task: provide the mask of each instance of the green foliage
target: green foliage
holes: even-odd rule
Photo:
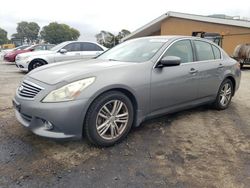
[[[26,40],[29,42],[33,42],[37,40],[40,29],[40,27],[37,23],[33,22],[29,22],[23,21],[17,24],[17,33],[13,34],[12,36],[13,38],[17,38],[23,40],[23,41]]]
[[[41,34],[41,38],[45,40],[45,41],[53,44],[57,44],[65,41],[69,41],[76,40],[79,38],[80,34],[81,33],[77,30],[68,26],[69,25],[64,24],[60,24],[56,22],[53,22],[48,25],[49,26],[44,26],[40,34]]]
[[[4,29],[0,28],[0,45],[7,43],[8,43],[7,33]]]
[[[118,35],[116,36],[113,34],[107,31],[103,31],[103,30],[95,36],[97,40],[98,43],[108,48],[110,48],[120,43],[121,41],[121,39],[130,34],[130,31],[123,29],[118,33]]]

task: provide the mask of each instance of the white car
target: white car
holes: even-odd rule
[[[16,65],[20,70],[25,71],[29,71],[33,70],[33,69],[46,64],[64,61],[72,60],[89,59],[95,57],[100,54],[104,52],[107,48],[97,43],[93,42],[86,42],[72,41],[68,41],[57,45],[49,50],[47,51],[41,51],[31,52],[20,54],[16,56]]]
[[[8,49],[4,49],[0,51],[0,60],[4,60],[4,55],[10,52],[18,50],[22,50],[30,46],[28,45],[24,45],[14,48]]]

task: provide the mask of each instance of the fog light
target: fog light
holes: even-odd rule
[[[48,121],[45,121],[44,124],[45,129],[50,130],[52,130],[54,127],[52,123]]]

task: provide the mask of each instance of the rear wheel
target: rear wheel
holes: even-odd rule
[[[126,136],[130,130],[133,122],[133,118],[134,110],[132,104],[130,100],[127,96],[122,93],[118,91],[112,91],[103,94],[96,99],[90,107],[86,115],[85,125],[84,128],[84,132],[87,138],[92,144],[100,146],[111,146],[123,140]]]
[[[214,104],[214,107],[219,110],[223,110],[227,108],[228,108],[229,105],[231,101],[233,93],[233,85],[231,80],[229,79],[225,79],[222,83],[219,89],[216,100]]]

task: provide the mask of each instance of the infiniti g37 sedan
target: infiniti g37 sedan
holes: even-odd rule
[[[200,105],[209,103],[219,110],[226,109],[239,86],[241,74],[239,64],[225,53],[222,49],[212,42],[199,38],[180,36],[159,36],[140,38],[127,41],[113,48],[94,59],[83,62],[79,61],[71,61],[48,65],[36,69],[26,75],[16,92],[13,102],[15,108],[16,116],[20,123],[38,135],[51,138],[81,138],[83,134],[89,142],[99,146],[110,146],[123,140],[133,126],[139,126],[141,122],[147,119]]]

